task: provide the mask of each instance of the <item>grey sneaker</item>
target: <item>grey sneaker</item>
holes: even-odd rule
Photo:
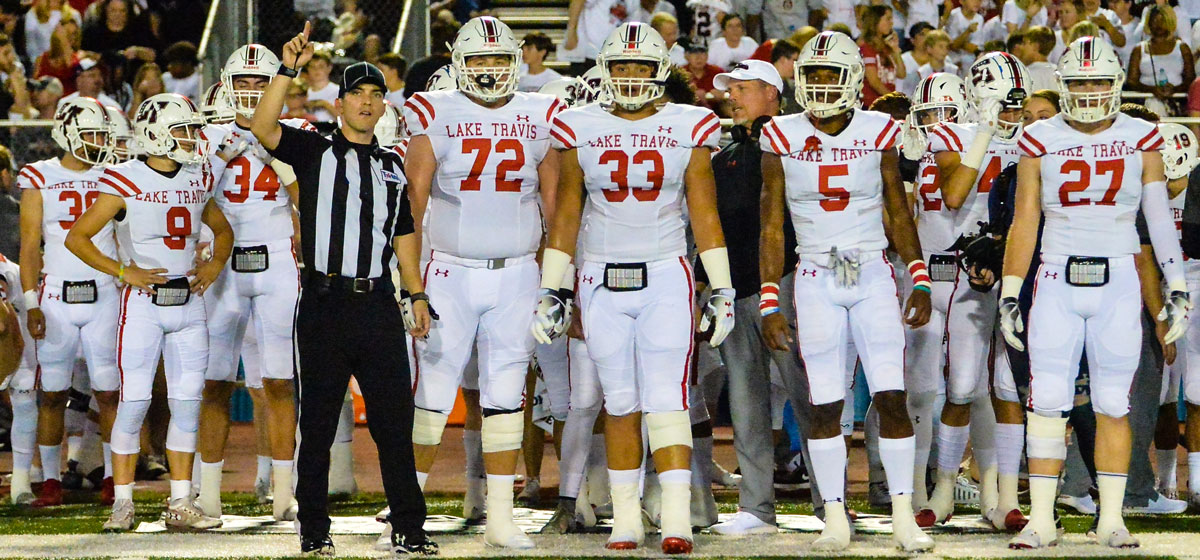
[[[166,525],[169,530],[200,531],[222,527],[222,521],[218,518],[206,516],[196,504],[189,498],[184,498],[171,501],[164,515]]]
[[[12,505],[25,506],[31,505],[37,497],[33,492],[23,492],[22,493],[12,497],[11,501]]]
[[[891,498],[887,484],[884,480],[879,482],[873,482],[869,484],[868,502],[871,506],[880,507],[891,505]]]
[[[257,503],[261,505],[272,503],[273,500],[271,482],[268,480],[257,480],[254,489]]]
[[[123,532],[132,530],[134,521],[134,504],[132,500],[122,499],[115,502],[109,519],[102,525],[102,532]]]

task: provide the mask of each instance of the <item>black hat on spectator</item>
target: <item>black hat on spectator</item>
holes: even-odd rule
[[[700,53],[702,52],[707,53],[708,51],[704,44],[698,41],[690,41],[685,42],[681,40],[678,42],[683,43],[685,53]]]
[[[365,84],[372,84],[377,86],[386,93],[387,90],[386,81],[382,72],[379,68],[372,64],[367,62],[359,62],[346,67],[343,73],[343,77],[339,91],[339,97],[344,97],[346,92]]]

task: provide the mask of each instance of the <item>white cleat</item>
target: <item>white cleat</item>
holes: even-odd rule
[[[834,502],[826,503],[825,526],[821,534],[813,543],[813,550],[831,552],[844,551],[849,547],[851,536],[851,530],[843,508],[840,503],[836,508],[831,507]]]
[[[124,532],[132,530],[134,522],[134,503],[130,500],[123,499],[115,502],[109,519],[102,525],[102,532]]]
[[[536,547],[533,541],[521,528],[510,522],[503,527],[496,527],[495,524],[490,523],[486,526],[485,531],[484,541],[487,546],[523,550],[532,549]]]
[[[374,550],[379,551],[391,551],[391,527],[390,523],[384,522],[384,528],[380,535],[376,540],[373,546]]]
[[[384,523],[388,523],[388,518],[390,514],[390,507],[385,507],[376,514],[375,519],[377,522]],[[390,550],[390,540],[388,544]]]
[[[713,525],[710,529],[715,533],[726,536],[736,536],[734,537],[769,534],[774,534],[778,532],[777,526],[767,523],[750,513],[743,511],[739,511],[732,519]]]
[[[200,531],[218,528],[222,526],[221,519],[206,515],[190,498],[171,500],[164,515],[167,529]]]
[[[924,552],[934,549],[934,541],[923,532],[916,522],[908,507],[902,507],[892,513],[893,540],[897,548],[905,552]],[[899,502],[901,498],[909,498],[909,496],[896,496],[892,499]]]
[[[1018,550],[1025,549],[1038,549],[1052,547],[1057,545],[1062,534],[1061,530],[1052,524],[1046,527],[1037,528],[1033,523],[1028,523],[1025,528],[1009,541],[1009,548]]]
[[[298,503],[293,499],[286,508],[274,508],[273,516],[276,521],[295,521],[298,514]]]
[[[1113,548],[1126,549],[1136,548],[1140,547],[1140,542],[1134,537],[1130,533],[1126,527],[1122,526],[1114,530],[1096,534],[1095,538],[1097,543]]]

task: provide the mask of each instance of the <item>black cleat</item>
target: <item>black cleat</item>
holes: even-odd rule
[[[310,557],[332,557],[336,555],[334,544],[328,533],[313,537],[301,537],[301,556]]]
[[[416,532],[405,535],[393,530],[391,537],[391,549],[394,554],[417,554],[427,556],[437,555],[440,549],[436,543],[428,539],[423,530],[419,529]]]

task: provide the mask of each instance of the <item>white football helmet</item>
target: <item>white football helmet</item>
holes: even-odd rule
[[[222,83],[218,82],[210,86],[206,91],[200,103],[200,111],[207,124],[225,124],[235,120],[236,112]]]
[[[954,74],[943,72],[936,72],[921,80],[913,95],[911,111],[914,125],[924,135],[939,122],[951,122],[957,123],[965,121],[967,110],[967,97],[965,84],[961,78]]]
[[[183,165],[200,163],[205,160],[208,149],[202,131],[204,120],[193,103],[186,97],[176,94],[164,93],[150,97],[140,105],[133,120],[135,135],[140,150],[147,155],[167,157]],[[175,131],[183,131],[182,135],[176,135]]]
[[[848,111],[858,106],[865,74],[864,64],[857,44],[849,37],[839,32],[823,31],[804,44],[794,66],[796,100],[804,109],[817,118],[828,118]],[[833,84],[808,84],[807,71],[818,68],[830,68],[839,71],[839,79]]]
[[[599,103],[605,106],[610,106],[612,103],[611,95],[604,86],[600,68],[600,65],[594,65],[579,78],[582,86],[582,93],[576,101],[576,106],[584,106]]]
[[[451,47],[453,65],[457,73],[458,89],[471,96],[485,102],[492,102],[508,96],[517,90],[522,55],[521,44],[506,24],[491,16],[481,16],[472,19],[460,28]],[[468,67],[467,60],[472,57],[485,55],[508,56],[508,62],[503,66]]]
[[[432,74],[428,80],[426,86],[426,91],[449,91],[458,89],[458,74],[453,64],[449,64],[441,67]]]
[[[1070,44],[1058,64],[1058,81],[1061,108],[1068,119],[1083,123],[1098,122],[1112,117],[1119,111],[1121,100],[1120,96],[1125,77],[1125,72],[1120,61],[1112,47],[1105,41],[1090,37],[1081,37]],[[1109,83],[1102,91],[1072,92],[1071,87],[1074,82],[1081,82],[1100,80]]]
[[[1014,56],[1006,52],[992,52],[977,60],[971,67],[969,73],[968,95],[970,101],[980,113],[982,123],[995,129],[995,139],[1008,143],[1015,142],[1023,127],[1022,120],[1010,121],[999,119],[999,112],[1022,107],[1028,94],[1032,93],[1029,75],[1024,65]]]
[[[109,137],[111,146],[110,158],[107,164],[112,165],[132,159],[135,155],[135,144],[132,126],[127,116],[120,109],[110,106],[104,106],[113,127]]]
[[[236,113],[246,118],[253,118],[254,110],[262,96],[263,92],[258,90],[235,90],[235,78],[241,76],[253,76],[264,77],[269,82],[276,74],[280,66],[279,58],[268,48],[259,44],[248,44],[237,49],[227,60],[220,74],[220,82],[227,85],[226,92]]]
[[[106,163],[110,156],[111,148],[112,123],[104,106],[98,100],[88,97],[76,97],[62,103],[55,112],[55,124],[52,130],[52,138],[59,147],[79,160],[91,165],[100,165]]]
[[[1165,142],[1161,150],[1167,179],[1172,180],[1185,177],[1200,163],[1197,152],[1198,148],[1197,138],[1190,128],[1184,125],[1176,123],[1159,123],[1158,128]]]
[[[561,101],[567,109],[578,105],[582,105],[582,100],[585,94],[585,87],[582,81],[578,78],[571,78],[565,77],[545,83],[539,90],[538,93],[552,95]]]
[[[621,25],[611,32],[602,45],[597,56],[597,62],[604,90],[611,96],[614,103],[627,110],[637,110],[661,96],[671,67],[668,49],[660,34],[646,23],[630,22]],[[621,62],[637,62],[651,65],[653,74],[650,78],[616,77],[612,76],[611,65]]]
[[[380,146],[386,148],[390,148],[397,145],[404,136],[405,128],[403,122],[403,118],[400,109],[388,101],[385,101],[385,107],[383,116],[378,120],[374,130],[375,137]]]

